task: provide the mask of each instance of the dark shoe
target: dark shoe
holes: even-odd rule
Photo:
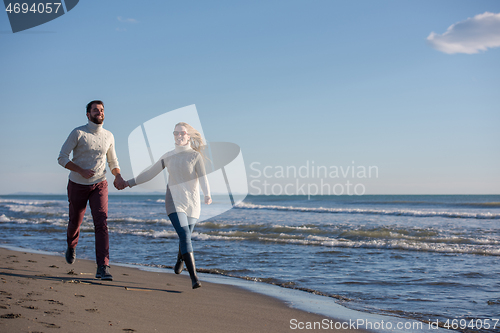
[[[68,264],[72,264],[75,262],[76,256],[76,249],[74,248],[70,248],[68,247],[65,254],[66,261]]]
[[[184,265],[184,264],[181,252],[180,253],[180,248],[178,253],[177,260],[177,261],[174,267],[174,270],[175,274],[179,274],[183,271]]]
[[[186,267],[190,275],[190,276],[192,283],[192,289],[196,289],[201,287],[201,283],[198,279],[196,272],[195,263],[193,252],[189,252],[187,253],[182,255],[184,261],[186,265]]]
[[[109,271],[109,266],[105,265],[99,265],[97,269],[96,275],[95,277],[102,280],[112,281],[113,279],[113,278]]]

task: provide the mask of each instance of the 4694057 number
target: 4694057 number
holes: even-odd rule
[[[10,14],[13,13],[17,14],[20,13],[26,14],[27,13],[38,13],[42,14],[45,13],[49,14],[55,12],[53,13],[58,13],[58,9],[59,10],[62,3],[47,3],[42,2],[38,3],[33,3],[31,6],[27,3],[9,3],[5,10]]]
[[[470,320],[464,319],[454,319],[452,320],[448,319],[442,326],[448,329],[470,329],[474,330],[489,329],[496,329],[499,323],[500,319],[468,319]]]

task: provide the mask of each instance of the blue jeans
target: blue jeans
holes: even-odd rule
[[[195,225],[198,219],[189,217],[184,213],[172,213],[168,215],[171,222],[179,237],[179,242],[180,246],[181,254],[184,254],[189,252],[193,252],[193,249],[191,240],[191,236]]]

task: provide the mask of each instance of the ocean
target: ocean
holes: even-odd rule
[[[361,311],[427,322],[436,320],[462,332],[500,332],[500,195],[387,195],[333,196],[249,196],[237,206],[221,214],[199,222],[194,229],[193,242],[197,267],[204,272],[229,276],[296,289],[332,298],[345,307]],[[110,195],[108,224],[110,235],[110,262],[159,267],[172,267],[175,263],[178,246],[177,236],[165,213],[164,195]],[[0,244],[63,254],[66,248],[65,236],[68,203],[65,195],[2,195],[0,199]],[[88,209],[81,231],[76,258],[95,259],[93,225]],[[224,203],[215,196],[212,206],[202,205],[202,217],[224,210]]]

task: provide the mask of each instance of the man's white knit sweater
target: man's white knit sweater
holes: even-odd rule
[[[90,169],[96,173],[90,178],[86,179],[78,173],[74,171],[70,171],[69,179],[73,182],[78,184],[89,185],[98,183],[106,179],[105,175],[106,171],[106,158],[111,171],[119,166],[114,146],[114,135],[109,131],[104,129],[101,124],[95,124],[89,120],[87,124],[74,129],[70,134],[61,149],[58,159],[58,163],[64,167],[70,160],[71,151],[73,151],[73,158],[71,161],[83,169]]]
[[[210,190],[206,174],[203,158],[199,153],[191,148],[189,144],[185,146],[175,146],[175,150],[169,152],[163,155],[154,165],[142,172],[136,177],[127,181],[130,187],[147,182],[152,179],[157,175],[166,167],[169,173],[167,191],[165,200],[166,204],[167,215],[175,212],[179,213],[184,212],[188,217],[199,218],[201,210],[199,184],[205,196],[210,196]]]

